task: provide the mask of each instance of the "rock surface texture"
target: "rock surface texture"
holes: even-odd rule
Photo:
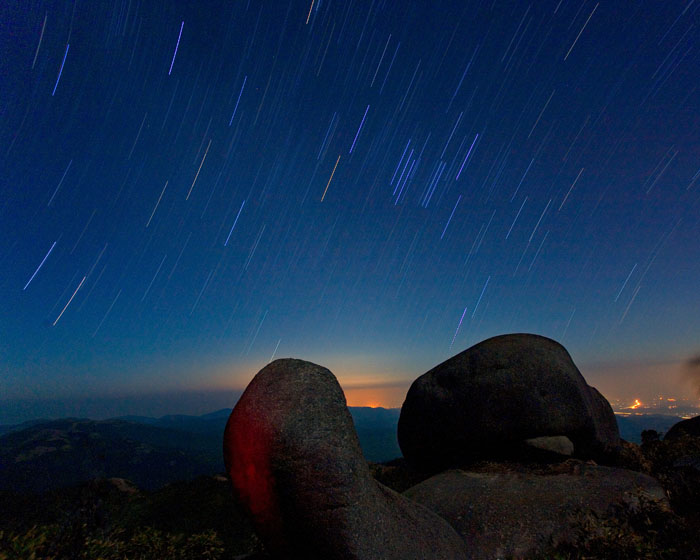
[[[525,444],[533,448],[549,452],[558,456],[569,456],[573,455],[574,449],[573,443],[565,436],[543,436],[525,440]]]
[[[464,539],[473,559],[540,557],[559,544],[576,542],[578,524],[583,520],[583,515],[620,514],[617,505],[625,512],[638,507],[640,498],[653,502],[664,511],[670,508],[664,491],[653,477],[627,470],[599,466],[579,465],[573,472],[553,475],[476,473],[452,470],[436,475],[403,493],[411,499],[429,508],[451,523]]]
[[[488,339],[449,359],[418,378],[410,388],[402,408],[398,426],[398,439],[404,457],[418,468],[428,472],[439,472],[447,468],[462,466],[478,459],[517,457],[525,446],[525,440],[542,437],[565,436],[574,444],[573,455],[580,458],[604,460],[618,451],[620,444],[618,428],[611,406],[598,391],[588,385],[563,346],[548,338],[530,334],[510,334]]]
[[[371,476],[360,447],[342,390],[332,373],[323,367],[302,360],[284,359],[274,361],[260,371],[250,383],[231,414],[224,434],[224,459],[236,494],[252,515],[257,532],[269,552],[280,558],[371,559],[467,559],[465,543],[449,524],[433,512],[376,482]]]

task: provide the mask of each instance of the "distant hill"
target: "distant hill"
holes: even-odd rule
[[[623,416],[616,413],[616,417],[620,432],[621,438],[632,443],[641,443],[641,434],[643,430],[655,430],[663,435],[672,426],[683,419],[676,416],[648,414]]]
[[[222,436],[231,409],[223,409],[202,416],[170,415],[159,418],[128,416],[99,421],[84,419],[37,420],[18,425],[0,427],[0,491],[39,492],[73,485],[97,478],[119,477],[129,479],[142,489],[153,490],[176,481],[223,472]],[[401,456],[396,436],[399,409],[350,408],[366,458],[373,462],[384,462]]]
[[[401,456],[397,438],[397,427],[400,409],[393,409],[362,407],[349,407],[366,459],[372,462],[386,462]],[[223,431],[232,409],[221,409],[221,410],[200,416],[172,415],[155,418],[136,416],[125,416],[118,419],[196,434],[202,434],[215,438],[215,444],[220,450]]]
[[[217,438],[217,445],[221,448],[221,438],[229,415],[232,410],[228,409],[225,414],[221,411],[200,416],[178,415],[169,415],[158,418],[139,416],[124,416],[115,418],[115,420],[121,420],[136,423],[149,425],[155,427],[180,431],[196,434],[215,434]]]
[[[37,492],[79,484],[95,478],[119,477],[129,479],[141,488],[153,490],[176,481],[223,472],[222,435],[231,409],[222,409],[202,416],[170,415],[159,418],[128,416],[100,421],[82,419],[36,420],[13,426],[0,426],[0,491],[13,490],[24,492]],[[387,462],[401,456],[396,434],[400,409],[349,407],[365,457],[368,461],[378,463]],[[663,433],[681,419],[677,417],[660,415],[616,416],[622,439],[639,444],[642,430],[653,429]]]
[[[40,424],[45,423],[51,421],[48,419],[36,419],[27,421],[14,425],[0,425],[0,436],[15,431],[19,431]]]
[[[176,480],[190,479],[204,473],[214,473],[222,471],[221,440],[219,436],[215,451],[213,434],[207,436],[119,420],[94,421],[83,419],[61,419],[42,423],[0,436],[0,490],[36,492],[78,484],[96,478],[118,477],[127,478],[143,489],[154,489]]]
[[[400,409],[392,409],[361,407],[349,407],[365,458],[371,462],[387,462],[402,456],[397,437],[397,428]]]

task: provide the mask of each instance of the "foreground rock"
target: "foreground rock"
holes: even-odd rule
[[[525,440],[525,444],[535,449],[547,452],[556,456],[569,456],[573,455],[574,449],[573,443],[565,436],[543,436]]]
[[[330,370],[302,360],[284,359],[273,362],[261,370],[249,385],[231,414],[224,434],[224,459],[236,494],[251,513],[257,532],[270,552],[281,558],[370,559],[459,559],[467,557],[464,542],[449,524],[432,512],[373,480],[363,456],[341,388]]]
[[[512,557],[517,558],[546,555],[556,546],[576,543],[581,523],[587,515],[603,516],[607,514],[622,515],[640,506],[640,497],[645,504],[652,503],[661,510],[668,511],[668,502],[664,491],[655,479],[643,474],[621,469],[598,466],[578,465],[570,473],[551,475],[477,473],[453,470],[435,476],[406,491],[404,495],[429,508],[449,522],[465,540],[474,559],[486,559]]]
[[[649,458],[652,464],[651,473],[661,481],[668,493],[672,504],[677,511],[687,515],[697,516],[700,511],[700,421],[697,417],[679,422],[670,428],[663,440],[660,440],[656,432],[643,432],[642,452]]]
[[[599,392],[587,384],[564,347],[549,338],[527,334],[514,334],[495,337],[482,342],[442,363],[417,379],[410,388],[402,408],[398,426],[399,444],[406,459],[425,471],[438,472],[446,468],[463,466],[476,459],[491,458],[510,458],[522,456],[524,449],[530,447],[526,442],[535,438],[564,436],[572,442],[574,457],[604,460],[618,451],[620,443],[617,424],[611,406]]]

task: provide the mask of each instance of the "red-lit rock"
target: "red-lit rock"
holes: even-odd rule
[[[224,458],[235,492],[251,513],[257,532],[270,552],[281,558],[310,558],[371,560],[446,559],[455,560],[467,557],[464,542],[445,521],[430,511],[376,482],[371,476],[360,447],[342,390],[332,373],[323,367],[302,360],[286,359],[275,361],[261,370],[250,383],[229,418],[224,437]]]

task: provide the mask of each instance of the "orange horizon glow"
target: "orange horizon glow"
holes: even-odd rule
[[[379,386],[345,387],[343,388],[346,398],[347,406],[353,407],[390,408],[401,408],[408,388],[403,386]]]

